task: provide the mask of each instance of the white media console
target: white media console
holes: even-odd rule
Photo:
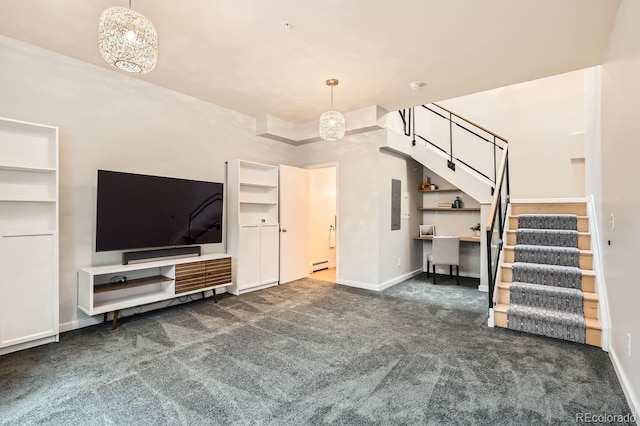
[[[89,315],[105,314],[114,312],[112,329],[117,328],[118,314],[119,310],[211,290],[217,303],[216,289],[233,285],[231,272],[232,258],[228,254],[208,254],[202,256],[155,261],[124,265],[112,265],[82,268],[78,273],[78,308]]]

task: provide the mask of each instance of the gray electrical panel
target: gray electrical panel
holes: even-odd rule
[[[391,204],[391,230],[401,230],[401,181],[396,179],[392,179],[391,184],[392,191]]]

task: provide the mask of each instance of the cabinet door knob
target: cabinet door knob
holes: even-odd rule
[[[286,233],[287,231],[287,229],[286,228],[282,228],[281,231],[282,233]]]

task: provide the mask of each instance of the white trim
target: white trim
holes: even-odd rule
[[[537,203],[587,203],[589,198],[584,197],[580,198],[576,197],[577,198],[548,198],[526,199],[510,199],[510,204],[517,203],[523,204],[532,203],[536,204]]]
[[[592,194],[587,205],[587,214],[589,218],[589,230],[591,234],[591,248],[593,255],[593,269],[596,275],[596,293],[598,296],[598,308],[599,318],[602,330],[601,346],[604,351],[609,351],[611,344],[611,323],[608,299],[606,288],[604,270],[601,253],[602,245],[598,219],[596,215],[595,200]]]
[[[495,322],[494,309],[490,307],[489,311],[488,324],[487,322],[488,327],[494,328],[493,327],[495,326]]]
[[[624,372],[624,370],[620,367],[619,358],[614,348],[609,351],[609,356],[615,371],[628,404],[631,410],[631,412],[637,419],[639,414],[640,402],[635,394],[631,385],[628,376]]]
[[[423,273],[422,269],[418,269],[390,280],[380,284],[374,284],[356,281],[339,279],[337,280],[337,284],[358,288],[374,291],[382,291],[406,280]]]
[[[102,321],[96,317],[88,317],[74,320],[69,322],[63,323],[59,325],[59,329],[60,333],[62,333],[82,328],[95,325],[102,323]],[[103,314],[99,314],[101,318]]]
[[[56,335],[35,339],[37,340],[33,340],[7,346],[0,348],[0,355],[3,355],[22,350],[27,349],[46,344],[51,343],[59,342],[59,334],[54,334]]]
[[[380,291],[377,286],[379,285],[362,282],[349,280],[337,279],[336,282],[337,284],[344,285],[350,287],[359,288],[374,291]]]

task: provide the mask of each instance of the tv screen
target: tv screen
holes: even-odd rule
[[[96,252],[107,251],[181,246],[196,244],[218,243],[222,242],[223,196],[223,183],[218,183],[102,170],[98,170],[97,195]]]

